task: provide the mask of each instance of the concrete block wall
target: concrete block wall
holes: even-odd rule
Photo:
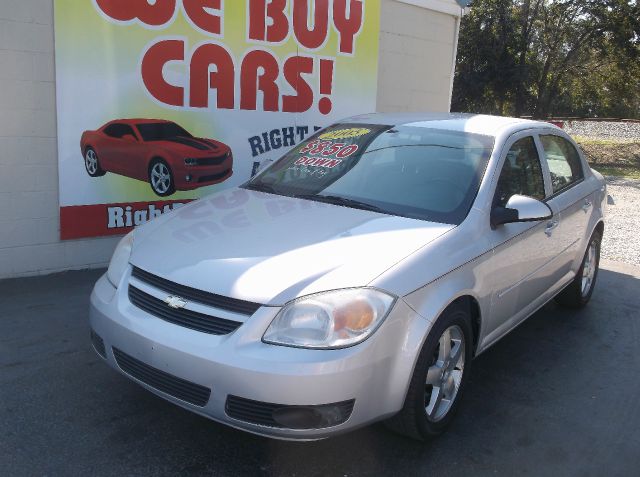
[[[59,241],[59,218],[55,86],[53,15],[53,0],[0,0],[0,278],[48,273],[62,270],[102,266],[107,262],[116,242],[115,238],[63,242]]]
[[[118,238],[106,238],[60,242],[59,237],[59,218],[54,53],[53,0],[0,0],[0,278],[42,274],[63,270],[99,267],[107,264]],[[380,40],[380,57],[378,111],[448,111],[455,35],[456,17],[393,0],[382,0],[382,28]]]

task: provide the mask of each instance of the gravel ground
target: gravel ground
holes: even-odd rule
[[[640,240],[639,236],[640,226],[640,180],[628,179],[616,177],[607,177],[609,195],[613,197],[615,204],[608,207],[607,219],[601,252],[603,258],[640,265]]]
[[[578,136],[601,139],[609,139],[636,140],[640,139],[640,122],[625,122],[603,121],[584,121],[576,120],[565,122],[564,129],[567,133],[573,136]]]

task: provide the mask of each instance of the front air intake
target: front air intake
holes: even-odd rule
[[[210,397],[211,391],[209,388],[191,382],[157,369],[142,362],[114,347],[113,352],[115,358],[118,365],[125,373],[134,378],[149,386],[173,397],[194,405],[201,407],[205,406]]]

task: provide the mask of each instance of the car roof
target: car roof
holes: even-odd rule
[[[396,126],[406,126],[430,128],[442,130],[465,132],[495,137],[504,133],[535,128],[553,128],[560,129],[550,123],[517,118],[465,113],[373,113],[355,116],[339,122],[344,123],[381,124]]]
[[[142,123],[171,123],[172,121],[161,119],[157,119],[135,118],[129,118],[125,119],[118,119],[110,121],[108,124],[116,123],[120,123],[130,125],[136,125]]]

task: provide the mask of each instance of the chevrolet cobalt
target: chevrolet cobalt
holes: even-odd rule
[[[551,299],[577,309],[587,304],[596,285],[607,191],[602,176],[591,169],[573,140],[560,129],[548,123],[478,115],[413,115],[373,114],[350,118],[316,133],[240,187],[217,192],[145,224],[120,240],[106,274],[97,283],[91,297],[90,319],[94,348],[110,366],[162,398],[216,421],[256,434],[285,439],[308,440],[323,438],[383,420],[394,430],[421,440],[441,433],[454,416],[474,359]]]

